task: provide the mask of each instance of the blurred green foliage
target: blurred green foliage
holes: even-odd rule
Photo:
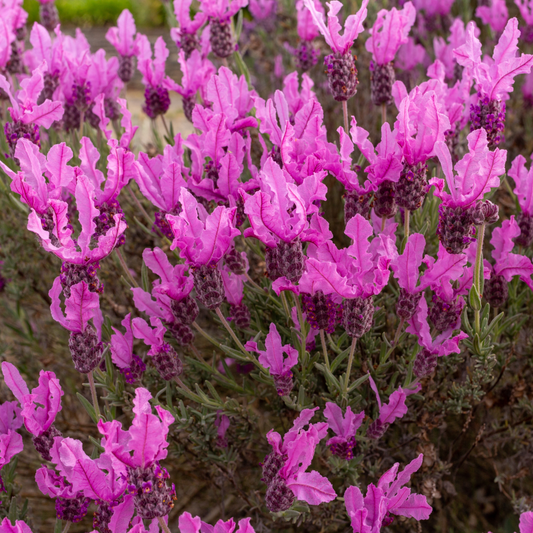
[[[101,25],[113,25],[122,11],[127,8],[132,12],[138,27],[155,26],[163,25],[165,18],[164,7],[160,0],[56,0],[56,4],[62,24],[82,26]],[[30,25],[39,20],[39,2],[35,0],[24,0],[23,7],[28,13],[28,21]]]

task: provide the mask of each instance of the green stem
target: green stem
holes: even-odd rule
[[[97,394],[94,379],[93,373],[92,371],[87,374],[87,375],[90,388],[93,406],[95,410],[97,417],[100,418],[100,413]]]
[[[407,240],[409,236],[410,230],[410,212],[407,208],[404,212],[404,238]]]
[[[62,529],[62,533],[67,533],[69,531],[71,524],[70,520],[69,522],[68,520],[63,530]]]
[[[483,223],[477,227],[478,232],[477,241],[476,257],[474,271],[474,284],[477,290],[478,294],[481,299],[482,295],[482,285],[483,251],[483,246],[485,230],[485,224]],[[475,315],[475,329],[478,334],[480,331],[480,311],[481,310],[477,309],[474,311]]]
[[[249,354],[238,338],[236,334],[228,323],[221,310],[217,307],[215,311],[220,320],[221,320],[222,324],[226,329],[236,344],[243,353],[249,358]]]
[[[381,107],[381,116],[382,126],[386,121],[387,123],[387,111],[386,104],[382,104]]]
[[[266,291],[252,279],[248,273],[245,273],[245,276],[248,282],[257,289],[262,292],[268,292]]]
[[[189,346],[188,346],[193,353],[197,358],[200,361],[204,363],[206,363],[206,362],[195,346],[193,344],[189,344]]]
[[[343,401],[346,402],[348,395],[348,385],[352,367],[357,339],[357,338],[353,336],[349,356],[345,377],[343,389]]]
[[[320,336],[326,367],[329,371],[330,365],[328,355],[324,331],[322,328],[320,331]]]
[[[160,115],[165,129],[168,137],[171,138],[169,129],[167,125],[166,121],[164,117],[164,115]]]
[[[150,226],[154,224],[154,220],[151,218],[142,205],[139,200],[134,193],[129,184],[125,185],[133,201],[144,217]]]
[[[126,263],[124,258],[121,253],[119,249],[116,248],[115,251],[119,260],[120,263],[129,281],[133,286],[138,288],[139,286],[138,284],[133,277]]]
[[[162,517],[158,517],[158,521],[161,528],[164,533],[171,533],[171,532],[167,525],[164,521]]]
[[[347,135],[348,133],[349,135],[349,123],[348,116],[347,101],[342,101],[343,114],[344,120],[344,127]]]
[[[283,290],[280,295],[280,297],[285,314],[287,317],[288,318],[292,318],[292,316],[290,310],[285,293]]]
[[[382,217],[381,230],[381,232],[384,232],[386,224],[387,217],[386,219],[386,217]]]
[[[204,330],[198,325],[196,321],[192,323],[192,326],[197,330],[199,334],[215,346],[220,349],[221,346],[219,342],[212,337]]]

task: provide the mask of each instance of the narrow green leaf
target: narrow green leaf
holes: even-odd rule
[[[94,408],[90,402],[80,393],[78,391],[77,396],[78,398],[91,418],[95,424],[97,424],[99,420],[97,416]]]

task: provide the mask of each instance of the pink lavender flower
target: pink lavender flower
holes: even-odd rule
[[[113,27],[108,30],[106,34],[106,38],[115,48],[119,55],[118,77],[126,84],[130,81],[135,71],[134,57],[138,54],[138,39],[139,35],[136,35],[136,28],[134,19],[129,10],[125,9],[118,18],[117,23],[117,27]]]
[[[434,37],[433,46],[436,58],[441,61],[445,68],[446,78],[450,80],[456,81],[461,78],[461,72],[462,68],[459,64],[453,51],[465,44],[466,36],[465,24],[460,18],[456,18],[452,24],[450,29],[450,33],[447,39],[447,44],[443,37]],[[479,28],[472,22],[475,36],[478,37],[480,33]]]
[[[121,323],[127,332],[125,334],[113,327],[114,334],[111,337],[110,348],[112,361],[120,370],[124,377],[126,382],[131,384],[139,381],[146,367],[142,359],[133,353],[133,334],[131,322],[131,315],[129,312]]]
[[[341,26],[337,15],[342,7],[342,2],[334,1],[328,3],[329,11],[327,17],[328,21],[326,26],[323,15],[315,6],[314,0],[302,0],[311,13],[316,25],[330,47],[333,53],[327,56],[324,61],[326,68],[330,90],[335,100],[340,101],[345,101],[349,99],[355,94],[358,82],[354,59],[350,51],[357,36],[364,30],[363,23],[367,15],[367,7],[369,0],[363,0],[361,7],[357,13],[346,18],[344,35],[340,35]]]
[[[419,521],[428,519],[432,511],[432,507],[428,504],[425,496],[411,492],[411,488],[403,487],[410,479],[413,473],[419,469],[424,458],[421,453],[417,458],[410,463],[398,474],[399,463],[395,463],[393,467],[382,475],[377,485],[370,484],[367,489],[367,493],[364,498],[361,491],[357,486],[352,486],[347,489],[344,496],[346,508],[354,533],[370,533],[380,531],[382,527],[390,525],[394,519],[394,515],[414,518]]]
[[[63,36],[59,29],[56,33],[56,36],[53,41],[47,29],[35,22],[30,35],[30,42],[34,48],[27,51],[25,55],[28,67],[33,71],[41,65],[43,65],[42,69],[44,81],[44,86],[38,100],[39,105],[48,99],[53,101],[59,99],[54,96],[62,91],[58,89],[60,81],[64,75],[64,71],[67,67],[66,61],[64,61]]]
[[[522,39],[527,43],[531,43],[533,40],[533,3],[529,0],[515,0],[515,3],[520,11],[522,17],[526,23],[526,25],[522,33]]]
[[[174,11],[178,27],[170,29],[171,36],[180,50],[183,51],[185,60],[189,59],[194,50],[198,50],[199,46],[197,35],[198,30],[203,26],[207,19],[207,15],[203,12],[199,11],[191,19],[190,10],[192,0],[174,0]]]
[[[506,302],[508,294],[507,283],[511,281],[514,276],[519,276],[521,280],[533,289],[533,283],[531,276],[533,273],[533,264],[528,256],[511,253],[514,247],[513,239],[516,242],[521,235],[521,230],[513,215],[510,219],[503,222],[501,228],[495,228],[490,242],[494,248],[492,252],[492,256],[496,263],[491,268],[490,279],[485,280],[485,285],[483,295],[492,307],[501,307]]]
[[[245,230],[244,235],[248,237],[254,237],[262,241],[268,248],[266,254],[267,271],[273,281],[281,277],[285,277],[290,281],[294,283],[298,281],[302,274],[304,265],[302,247],[300,237],[308,225],[305,204],[295,184],[288,182],[281,169],[270,157],[264,164],[260,180],[262,190],[249,197],[245,201],[245,211],[250,220],[251,227]]]
[[[21,415],[24,421],[26,428],[33,436],[33,442],[37,450],[46,461],[51,459],[50,452],[55,438],[62,435],[53,425],[58,412],[61,411],[61,398],[64,394],[58,380],[53,372],[47,371],[41,371],[39,377],[39,386],[33,389],[31,393],[16,367],[10,363],[2,362],[2,371],[5,383],[17,399],[22,409]]]
[[[398,144],[402,147],[404,159],[402,172],[395,188],[395,201],[397,205],[412,212],[417,210],[421,206],[428,188],[426,177],[427,169],[427,160],[435,154],[436,143],[444,141],[444,135],[451,127],[446,111],[436,91],[430,90],[423,90],[427,87],[418,86],[402,100],[399,106],[399,112],[394,127],[397,133],[396,138]]]
[[[477,7],[476,12],[476,16],[480,18],[484,24],[488,24],[496,35],[497,34],[501,33],[504,29],[509,18],[509,16],[505,0],[490,0],[490,5],[482,5]]]
[[[174,234],[174,238],[171,248],[178,248],[182,257],[193,266],[193,272],[197,298],[209,308],[213,309],[219,306],[224,297],[222,281],[217,264],[231,246],[234,238],[240,232],[234,226],[234,220],[236,208],[227,208],[219,205],[209,216],[187,189],[181,189],[180,200],[183,210],[178,216],[166,215]]]
[[[145,35],[139,35],[137,39],[138,51],[138,69],[143,75],[143,83],[146,87],[145,92],[145,103],[142,110],[152,119],[165,114],[170,106],[170,99],[168,90],[172,88],[174,83],[165,75],[165,63],[169,53],[163,38],[159,37],[156,41],[154,48],[155,58],[152,57],[152,50],[149,41]]]
[[[32,533],[30,528],[24,521],[20,520],[16,520],[14,527],[9,518],[5,517],[0,525],[0,533]]]
[[[468,140],[469,152],[455,166],[456,174],[455,176],[450,153],[445,143],[440,141],[435,144],[435,152],[441,163],[450,194],[443,190],[445,181],[433,178],[429,183],[438,186],[434,194],[444,201],[439,208],[439,226],[437,231],[440,239],[447,251],[454,254],[461,253],[472,241],[476,225],[485,222],[485,216],[481,202],[484,194],[500,184],[499,176],[505,173],[505,164],[507,152],[498,148],[491,152],[487,138],[487,133],[483,128],[468,134]]]
[[[260,364],[264,367],[270,369],[270,373],[273,378],[277,391],[280,396],[287,396],[293,388],[293,375],[291,370],[298,362],[298,351],[288,344],[282,345],[280,336],[274,323],[270,323],[269,333],[265,341],[265,351],[259,349],[256,342],[252,341],[248,341],[245,346],[248,350],[256,352],[260,354],[258,359]]]
[[[228,267],[227,263],[221,271],[221,273],[226,299],[230,306],[230,318],[234,323],[237,328],[245,329],[250,326],[251,317],[249,308],[243,303],[244,293],[244,285],[247,280],[245,275],[232,272]],[[245,260],[244,272],[248,271],[248,264],[245,252],[242,252]]]
[[[392,87],[395,81],[395,75],[392,63],[400,46],[407,42],[409,32],[416,19],[416,11],[411,1],[404,4],[403,9],[399,10],[393,7],[390,11],[383,9],[378,12],[376,21],[369,31],[371,36],[366,42],[366,49],[372,53],[372,60],[370,64],[371,76],[371,90],[372,100],[375,105],[388,105],[392,103]]]
[[[104,49],[100,49],[92,56],[90,65],[88,71],[89,88],[88,93],[92,104],[84,115],[84,120],[88,122],[92,127],[96,129],[100,128],[105,129],[101,124],[102,117],[106,117],[104,120],[118,121],[120,114],[120,107],[118,101],[119,94],[123,87],[123,84],[119,77],[119,61],[115,57],[106,60]],[[102,108],[102,112],[98,112],[98,107]]]
[[[350,133],[353,141],[358,147],[370,164],[364,169],[368,175],[370,183],[364,187],[366,192],[370,189],[375,191],[374,212],[381,218],[391,218],[397,211],[395,200],[395,189],[403,168],[402,159],[402,150],[397,140],[398,131],[391,131],[389,123],[383,123],[381,130],[381,141],[375,148],[368,139],[369,133],[357,125],[356,119],[352,117]],[[349,190],[351,184],[355,184],[358,176],[352,174],[350,180],[350,172],[343,178],[337,176]],[[345,133],[339,132],[342,140]],[[347,142],[346,147],[354,146]],[[346,153],[344,158],[349,157]]]
[[[216,443],[218,447],[223,448],[228,448],[228,442],[225,436],[228,429],[230,425],[230,421],[229,417],[224,414],[220,411],[217,414],[214,424],[217,429],[217,439]]]
[[[338,159],[336,147],[328,142],[326,129],[323,123],[323,110],[312,90],[313,82],[305,73],[302,77],[302,81],[300,86],[297,73],[293,72],[284,79],[283,91],[277,91],[273,98],[266,101],[258,97],[254,97],[257,118],[261,121],[260,132],[268,134],[274,146],[269,153],[263,145],[263,156],[261,162],[264,167],[268,154],[290,177],[298,186],[309,182],[309,189],[321,188],[317,182],[322,180],[325,175],[320,172]],[[322,193],[326,190],[322,185]]]
[[[389,400],[387,404],[382,404],[378,389],[372,377],[369,374],[369,383],[376,396],[379,412],[379,416],[367,429],[367,437],[373,439],[377,439],[381,438],[391,424],[398,418],[402,418],[408,411],[405,401],[408,394],[413,394],[414,390],[405,390],[400,387],[390,395]]]
[[[417,10],[421,10],[425,11],[426,15],[430,17],[434,17],[438,15],[443,16],[448,15],[455,0],[412,0]]]
[[[396,55],[395,66],[402,71],[405,71],[411,75],[412,72],[418,65],[423,64],[427,56],[425,49],[422,45],[415,43],[414,37],[408,37],[406,42],[400,46]]]
[[[16,432],[23,425],[23,419],[21,415],[21,411],[16,402],[5,402],[0,405],[0,469],[4,466],[9,463],[12,458],[23,450],[23,441],[21,435]],[[4,484],[0,475],[0,492],[5,491]]]
[[[212,50],[214,54],[221,58],[225,58],[231,55],[235,49],[230,23],[230,19],[242,8],[248,6],[248,0],[201,0],[201,6],[202,10],[209,18],[210,41]]]
[[[186,187],[184,176],[187,176],[187,170],[183,161],[183,141],[178,133],[173,147],[169,145],[165,147],[163,155],[159,154],[151,159],[145,152],[140,152],[137,160],[134,164],[134,178],[142,193],[154,206],[160,210],[156,212],[153,231],[159,230],[166,238],[173,239],[173,233],[166,218],[166,214],[176,214],[180,212],[181,208],[179,201],[180,192],[182,187]]]
[[[508,174],[515,182],[515,192],[521,211],[517,220],[520,232],[515,241],[519,246],[527,247],[533,244],[533,168],[527,169],[525,165],[526,160],[522,155],[518,155],[513,161]]]
[[[291,49],[291,52],[295,55],[298,68],[305,72],[309,70],[317,63],[320,53],[318,49],[313,45],[313,41],[318,37],[319,31],[314,21],[311,13],[307,8],[302,0],[297,0],[296,4],[297,16],[297,30],[300,41],[296,49]],[[324,8],[319,0],[313,0],[317,12],[324,16]]]
[[[133,318],[132,325],[133,335],[137,338],[143,340],[146,345],[150,346],[148,353],[152,360],[152,362],[163,380],[169,381],[179,376],[183,371],[183,363],[172,346],[164,341],[164,337],[166,330],[159,317],[152,316],[150,320],[151,327],[143,318]],[[137,305],[139,298],[138,293],[141,289],[134,289],[136,292],[135,300]]]
[[[418,342],[422,349],[418,352],[413,365],[413,372],[417,378],[422,378],[432,373],[437,368],[437,358],[448,355],[452,353],[460,353],[459,342],[469,336],[462,331],[453,337],[453,328],[449,328],[438,335],[434,340],[430,332],[430,327],[428,323],[428,307],[425,299],[421,298],[416,313],[411,319],[406,331],[418,337]]]
[[[517,18],[513,18],[508,21],[502,34],[493,52],[492,61],[482,62],[481,44],[475,35],[476,28],[473,22],[468,24],[465,44],[454,51],[458,63],[469,70],[477,82],[478,102],[471,105],[471,131],[480,128],[486,128],[489,138],[491,149],[502,142],[505,117],[505,103],[513,89],[514,78],[518,75],[529,73],[533,64],[533,55],[525,54],[517,55],[518,49],[517,45],[520,34]]]
[[[36,104],[44,87],[43,68],[37,68],[30,77],[21,82],[21,89],[13,96],[10,84],[4,76],[0,74],[0,87],[8,96],[12,105],[9,109],[13,122],[6,122],[4,130],[9,147],[11,157],[15,157],[15,151],[18,139],[24,138],[40,146],[39,127],[50,128],[55,121],[61,120],[64,111],[61,102],[46,100],[41,104]]]
[[[226,521],[220,520],[213,526],[201,521],[200,529],[194,524],[192,529],[189,524],[185,525],[180,516],[179,527],[181,532],[184,533],[206,533],[233,533],[237,525],[233,519]],[[238,530],[234,533],[255,533],[255,531],[250,524],[250,518],[245,518],[238,521]],[[189,515],[188,513],[184,513],[184,515]],[[199,520],[199,518],[195,518],[194,520]]]
[[[127,226],[121,211],[112,214],[111,220],[105,219],[109,227],[103,234],[97,235],[97,223],[95,219],[102,213],[95,207],[95,187],[84,174],[78,174],[75,189],[75,195],[81,230],[75,242],[72,236],[72,230],[67,216],[68,210],[68,204],[61,200],[51,200],[49,204],[50,210],[48,210],[50,222],[38,214],[34,207],[29,216],[28,229],[40,237],[43,248],[69,263],[77,265],[88,265],[92,263],[96,263],[111,253],[116,246],[121,244],[121,237]],[[38,182],[40,164],[36,154],[29,150],[20,155],[28,161],[28,171],[24,173],[27,181],[30,176]],[[110,187],[102,192],[102,197],[108,194],[114,194],[117,190]],[[117,171],[113,177],[121,178]],[[93,236],[97,238],[97,247],[94,246],[95,242]],[[52,162],[56,166],[56,159]],[[57,182],[62,183],[60,177]]]
[[[404,320],[409,320],[415,313],[419,302],[422,296],[421,290],[418,286],[419,274],[419,269],[422,263],[425,244],[425,240],[422,234],[415,233],[410,235],[403,253],[391,261],[391,268],[400,287],[400,293],[397,304],[396,309],[398,316]]]
[[[336,436],[329,439],[326,444],[330,447],[332,454],[346,460],[351,460],[354,456],[354,450],[356,444],[355,436],[365,417],[364,411],[357,414],[353,413],[350,406],[347,407],[344,416],[341,408],[336,404],[328,401],[324,410],[324,416],[328,423],[328,427],[334,432]]]
[[[124,431],[118,421],[104,422],[100,421],[98,427],[103,436],[102,445],[111,462],[114,471],[125,474],[129,494],[133,496],[134,505],[138,516],[148,519],[167,516],[174,505],[175,493],[174,484],[170,488],[165,481],[170,477],[168,473],[159,463],[166,458],[168,445],[167,439],[169,427],[174,421],[174,416],[168,411],[156,404],[155,408],[157,415],[152,414],[152,408],[149,402],[152,397],[149,391],[143,388],[137,388],[133,402],[134,419],[128,431]]]
[[[55,5],[55,0],[39,0],[40,6],[39,12],[41,24],[50,32],[54,31],[59,23],[59,16],[57,8]]]
[[[214,65],[207,59],[202,57],[200,53],[196,50],[192,51],[187,59],[183,50],[180,50],[178,59],[183,75],[180,85],[176,84],[173,89],[183,97],[182,103],[185,116],[191,122],[193,122],[193,113],[196,103],[198,91],[204,90],[208,82],[215,73]]]
[[[273,512],[288,510],[296,499],[301,500],[313,505],[331,501],[336,498],[336,494],[329,480],[316,471],[306,472],[311,463],[318,443],[327,435],[327,423],[309,424],[317,408],[311,409],[304,409],[294,422],[293,426],[283,437],[272,429],[267,435],[267,439],[273,450],[266,458],[263,464],[263,480],[268,486],[265,499],[268,509]],[[308,429],[303,428],[308,425]]]
[[[278,6],[277,0],[249,0],[248,8],[250,12],[255,19],[259,21],[264,21],[270,18],[275,16]]]
[[[71,332],[69,345],[75,368],[80,372],[86,374],[92,371],[99,364],[103,346],[101,342],[101,327],[103,319],[100,307],[98,294],[90,291],[87,283],[83,281],[74,285],[70,289],[70,296],[65,300],[66,316],[61,308],[59,296],[62,290],[60,278],[57,276],[49,293],[52,302],[51,307],[52,318],[58,322],[66,329]]]

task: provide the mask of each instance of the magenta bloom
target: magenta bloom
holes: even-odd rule
[[[63,36],[59,30],[56,31],[56,35],[53,41],[48,30],[38,23],[34,23],[33,27],[30,34],[30,42],[34,48],[27,50],[25,56],[29,68],[33,73],[35,69],[40,68],[43,74],[45,84],[40,97],[54,101],[58,99],[56,95],[62,91],[58,89],[60,81],[64,74],[64,70],[68,67],[64,59]]]
[[[241,233],[234,226],[235,208],[227,208],[219,205],[211,214],[207,214],[205,210],[189,192],[183,188],[180,195],[180,202],[183,209],[179,215],[168,215],[167,218],[174,234],[174,240],[170,249],[178,248],[182,258],[186,259],[188,263],[196,266],[216,264],[229,249],[235,236]]]
[[[342,6],[342,2],[334,1],[328,3],[329,13],[327,27],[324,21],[323,14],[315,6],[314,0],[302,0],[309,10],[319,30],[332,50],[332,54],[326,56],[324,61],[330,90],[335,100],[340,101],[347,101],[356,93],[358,81],[354,58],[351,54],[350,50],[357,36],[364,30],[363,23],[367,15],[367,7],[369,0],[363,0],[361,7],[357,13],[346,18],[344,35],[340,35],[341,26],[337,15]]]
[[[173,88],[174,82],[165,75],[165,63],[169,53],[165,43],[162,37],[158,38],[154,47],[155,57],[152,57],[152,49],[150,43],[145,35],[139,35],[137,40],[138,48],[138,69],[143,75],[143,83],[146,87],[145,92],[145,104],[142,109],[151,119],[155,119],[160,115],[164,115],[167,111],[170,105],[170,99],[168,90]]]
[[[127,329],[125,334],[113,327],[114,334],[111,337],[110,348],[112,361],[118,367],[124,376],[127,383],[135,383],[140,379],[146,367],[143,361],[138,356],[133,354],[133,334],[131,322],[131,315],[129,312],[121,323]]]
[[[12,458],[23,450],[23,441],[21,435],[16,432],[23,424],[23,419],[21,415],[21,411],[16,402],[5,402],[0,405],[0,469],[4,466],[9,463]],[[0,475],[0,492],[6,491]]]
[[[361,491],[357,486],[352,486],[347,489],[344,496],[346,508],[354,533],[370,533],[379,532],[382,527],[390,525],[395,517],[390,514],[414,518],[419,521],[428,519],[432,511],[432,507],[428,504],[425,496],[411,492],[411,488],[403,487],[409,481],[413,473],[419,469],[424,459],[422,453],[417,458],[407,465],[402,472],[398,474],[398,462],[379,479],[377,486],[370,484],[367,489],[367,493],[364,498]]]
[[[414,70],[418,65],[423,64],[427,56],[425,49],[422,45],[416,44],[414,39],[412,37],[408,37],[406,42],[399,47],[396,57],[395,66],[404,71],[410,72]]]
[[[199,10],[192,19],[190,15],[190,7],[193,0],[174,0],[174,11],[178,25],[178,28],[171,28],[171,36],[180,50],[184,53],[186,59],[188,59],[193,51],[199,48],[199,43],[196,35],[199,30],[207,20],[207,15]]]
[[[102,443],[106,454],[110,459],[114,471],[126,477],[128,493],[133,496],[135,509],[140,517],[150,519],[166,516],[172,508],[175,491],[174,486],[168,487],[166,481],[169,477],[168,471],[159,465],[160,461],[166,458],[168,445],[167,439],[169,427],[174,421],[173,414],[157,405],[155,407],[156,415],[152,413],[152,408],[149,402],[152,397],[149,391],[143,388],[137,388],[133,402],[134,419],[128,431],[124,431],[118,421],[104,422],[100,421],[98,427],[103,436]]]
[[[447,79],[456,81],[460,76],[460,66],[453,51],[465,44],[466,35],[465,25],[461,18],[456,18],[450,28],[450,34],[447,39],[447,44],[443,37],[434,37],[433,44],[436,59],[440,60],[444,65]],[[476,38],[481,33],[473,21],[472,23]]]
[[[100,210],[95,207],[95,188],[84,174],[79,174],[77,178],[75,190],[76,203],[79,214],[79,219],[82,229],[76,240],[72,239],[72,230],[67,216],[68,210],[68,204],[60,200],[51,201],[50,224],[46,218],[43,224],[43,217],[39,217],[35,209],[29,214],[28,229],[40,237],[43,248],[67,262],[78,265],[85,265],[99,261],[111,253],[115,247],[121,244],[121,238],[127,226],[122,213],[118,212],[112,215],[108,230],[104,225],[101,235],[97,235],[97,224],[95,220],[100,214]],[[98,238],[98,245],[94,247],[93,236]]]
[[[436,185],[435,195],[444,200],[439,209],[439,222],[438,233],[441,241],[448,252],[456,254],[461,252],[472,242],[476,224],[484,223],[486,215],[482,201],[484,194],[500,185],[499,176],[505,173],[505,164],[507,152],[498,148],[490,152],[487,137],[487,133],[483,128],[468,134],[469,152],[453,167],[449,150],[444,142],[440,141],[435,144],[435,152],[442,166],[450,194],[444,191],[444,181],[433,178],[430,183]],[[457,174],[453,173],[454,167]],[[457,230],[462,227],[462,231]]]
[[[138,36],[136,36],[136,28],[134,18],[129,10],[125,9],[118,18],[116,27],[109,28],[106,34],[106,38],[115,48],[120,56],[129,57],[136,55],[138,52],[137,44]]]
[[[233,16],[242,8],[248,6],[248,0],[201,0],[202,11],[209,17],[213,19],[227,20]]]
[[[377,439],[381,438],[391,424],[398,418],[402,418],[408,411],[405,401],[408,395],[417,392],[412,390],[405,390],[400,387],[390,395],[389,400],[387,404],[382,404],[378,389],[371,375],[369,375],[369,383],[376,396],[379,412],[379,417],[367,428],[367,437],[373,439]]]
[[[428,17],[434,17],[438,15],[444,16],[448,14],[451,10],[451,8],[455,0],[414,0],[414,4],[417,10],[423,10]]]
[[[311,409],[304,409],[294,422],[293,426],[283,437],[272,429],[267,435],[267,439],[274,450],[266,458],[263,464],[263,480],[268,486],[265,499],[268,509],[273,512],[288,510],[296,499],[301,500],[313,505],[331,501],[336,498],[336,494],[329,480],[316,471],[306,472],[312,461],[317,444],[327,435],[327,423],[309,424],[317,408]],[[308,429],[303,428],[308,425]]]
[[[48,432],[54,422],[58,412],[62,410],[61,403],[61,398],[64,394],[61,388],[59,381],[53,372],[41,370],[39,377],[39,386],[33,389],[30,394],[28,387],[15,366],[7,362],[2,362],[2,371],[5,383],[17,399],[22,409],[21,414],[27,430],[35,437],[39,437]]]
[[[491,243],[495,249],[492,252],[492,256],[495,261],[494,266],[489,267],[491,271],[490,279],[485,280],[485,286],[483,295],[493,307],[502,307],[506,301],[508,294],[507,283],[511,281],[514,276],[519,276],[521,280],[533,289],[533,283],[531,276],[533,273],[533,265],[531,261],[527,256],[513,253],[511,253],[514,247],[514,242],[518,241],[521,236],[520,228],[513,215],[510,219],[503,222],[501,228],[494,228]]]
[[[370,0],[363,0],[361,7],[358,12],[347,17],[344,25],[345,29],[344,34],[340,35],[342,28],[337,15],[343,6],[341,2],[337,1],[328,2],[327,27],[324,21],[323,12],[315,7],[314,0],[302,0],[311,13],[317,27],[334,53],[345,54],[352,47],[354,42],[358,35],[364,31],[363,23],[367,15],[367,6]]]
[[[378,12],[376,21],[371,29],[369,30],[370,36],[365,45],[367,50],[372,53],[374,64],[383,66],[393,61],[398,50],[401,45],[407,42],[409,32],[416,19],[416,10],[411,2],[406,2],[401,10],[394,8],[387,10],[383,9]]]
[[[490,5],[487,6],[483,5],[477,7],[476,12],[476,16],[480,18],[484,24],[488,24],[494,33],[498,34],[503,31],[509,18],[509,16],[505,0],[490,0]]]
[[[517,222],[520,230],[520,234],[515,241],[518,245],[526,247],[533,244],[533,168],[527,169],[525,165],[526,161],[522,155],[518,155],[513,161],[508,174],[515,182],[515,187],[514,191],[521,209]]]
[[[298,362],[298,351],[288,344],[284,345],[281,344],[281,338],[274,323],[270,323],[269,333],[265,341],[265,351],[259,349],[256,342],[252,341],[248,341],[245,346],[248,350],[256,352],[260,354],[258,359],[260,364],[264,367],[270,369],[270,373],[273,378],[277,391],[280,396],[287,396],[293,388],[293,375],[291,370]]]
[[[39,127],[50,128],[55,121],[61,120],[64,111],[61,102],[57,101],[46,100],[41,104],[36,104],[44,87],[44,77],[43,72],[45,64],[34,70],[31,77],[25,79],[20,83],[21,89],[13,95],[11,91],[11,85],[4,76],[0,74],[0,87],[7,95],[11,103],[10,111],[12,122],[6,122],[4,130],[10,149],[10,156],[14,157],[18,139],[24,138],[40,146]]]
[[[11,523],[10,519],[5,517],[0,525],[0,533],[32,533],[30,528],[24,521],[18,520],[16,521],[14,527]]]
[[[419,303],[416,314],[412,317],[406,331],[418,337],[418,343],[423,349],[417,354],[413,367],[413,371],[416,377],[422,378],[432,373],[437,368],[437,358],[450,355],[452,353],[460,353],[459,342],[469,336],[461,331],[455,336],[453,336],[454,326],[439,334],[434,340],[432,337],[428,320],[428,308],[426,300],[422,298]]]
[[[181,533],[233,533],[237,525],[233,519],[229,519],[228,521],[218,520],[216,524],[212,526],[202,521],[197,517],[193,519],[189,513],[184,513],[179,520],[179,528]],[[238,530],[234,533],[255,533],[255,531],[250,524],[250,518],[245,518],[238,521]],[[196,522],[192,522],[192,520],[199,521],[200,525],[196,527]],[[183,521],[181,519],[185,517]]]
[[[356,445],[355,436],[365,417],[364,411],[357,414],[353,413],[350,406],[347,407],[345,415],[343,415],[342,410],[337,404],[328,401],[324,410],[324,415],[328,423],[328,427],[334,432],[336,436],[329,439],[326,444],[330,447],[332,454],[347,460],[353,459],[354,455],[354,449]]]
[[[66,329],[71,332],[69,345],[75,368],[80,372],[86,374],[92,371],[99,364],[102,351],[101,334],[101,329],[103,318],[100,308],[99,295],[91,291],[87,283],[82,281],[70,287],[70,296],[65,299],[66,316],[61,308],[59,296],[62,290],[61,279],[57,276],[49,293],[52,302],[51,307],[52,318],[58,322]]]
[[[204,91],[209,81],[215,73],[215,69],[213,65],[207,58],[203,58],[199,51],[195,50],[187,57],[184,52],[180,49],[178,60],[183,76],[181,81],[181,85],[175,84],[172,88],[181,95],[183,99],[183,108],[186,118],[193,123],[193,113],[196,103],[197,95],[198,91]]]
[[[471,106],[471,131],[480,128],[485,128],[489,137],[490,147],[497,146],[503,139],[502,133],[504,129],[505,115],[505,103],[513,89],[514,79],[517,75],[530,73],[533,62],[533,55],[523,54],[517,56],[518,48],[518,39],[520,35],[517,18],[513,18],[508,21],[502,34],[493,52],[492,61],[482,61],[481,43],[476,36],[476,26],[472,22],[468,24],[465,44],[454,51],[458,63],[469,70],[476,80],[478,93],[478,103]]]

